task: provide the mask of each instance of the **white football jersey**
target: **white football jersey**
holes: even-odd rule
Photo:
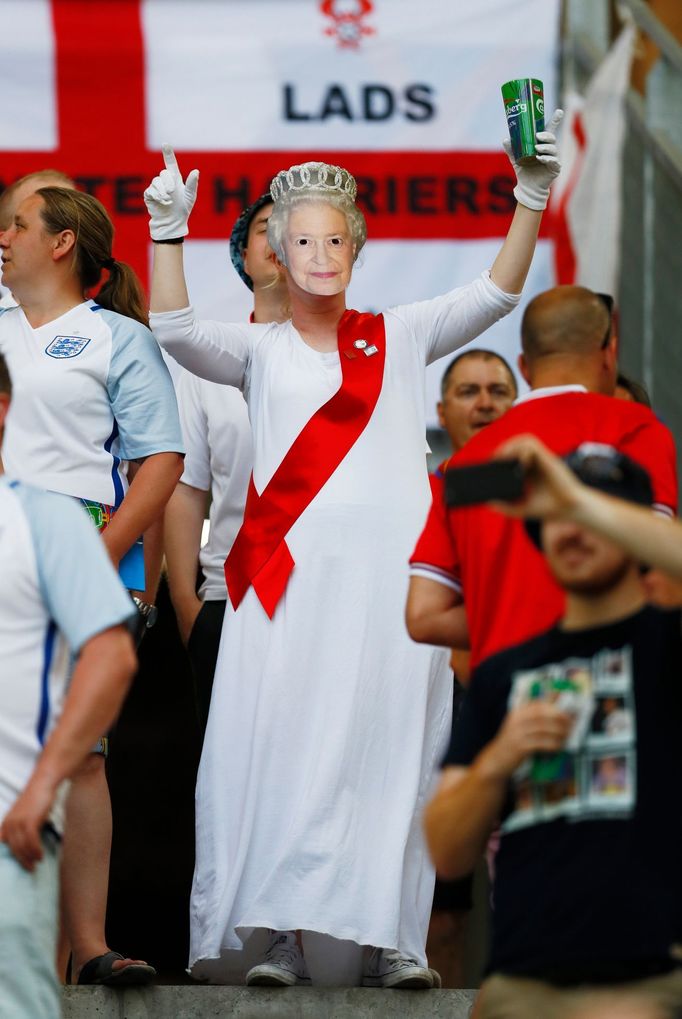
[[[0,349],[7,361],[13,385],[13,398],[6,425],[2,456],[7,474],[45,489],[116,506],[120,504],[128,486],[122,461],[135,460],[160,452],[183,452],[183,446],[175,396],[170,376],[148,328],[131,319],[104,309],[91,300],[74,307],[60,317],[34,330],[19,307],[0,310]]]

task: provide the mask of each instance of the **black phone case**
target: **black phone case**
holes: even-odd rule
[[[522,496],[524,488],[523,468],[517,459],[505,459],[447,469],[445,476],[445,502],[448,507],[458,507],[478,504],[493,500],[506,501],[515,501]]]

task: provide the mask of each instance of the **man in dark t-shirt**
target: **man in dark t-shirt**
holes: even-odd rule
[[[495,865],[493,936],[488,971],[477,1008],[477,1019],[518,1019],[530,1016],[559,1019],[594,995],[616,994],[670,1008],[682,1007],[682,973],[679,963],[682,824],[676,802],[682,767],[682,636],[680,611],[665,612],[645,605],[637,563],[645,561],[682,579],[682,524],[663,519],[614,495],[639,503],[651,502],[651,486],[646,471],[611,447],[588,445],[567,460],[583,483],[536,439],[527,435],[504,444],[502,454],[520,457],[526,471],[527,491],[522,502],[506,508],[514,515],[546,519],[527,525],[531,537],[541,546],[552,574],[566,594],[566,609],[558,625],[487,660],[475,670],[445,762],[441,783],[426,813],[427,838],[439,873],[453,878],[468,868],[499,819],[502,841]]]

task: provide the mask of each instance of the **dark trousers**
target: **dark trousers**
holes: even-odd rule
[[[196,708],[202,737],[205,732],[209,710],[214,676],[218,653],[226,602],[222,601],[205,601],[196,619],[189,637],[187,648],[193,675]]]

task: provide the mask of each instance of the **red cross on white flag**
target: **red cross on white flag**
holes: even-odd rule
[[[51,166],[69,173],[104,202],[116,224],[115,253],[148,279],[149,242],[142,190],[161,166],[160,144],[173,143],[183,172],[199,166],[201,181],[186,251],[190,288],[198,313],[227,319],[245,316],[251,297],[229,265],[226,240],[240,208],[261,193],[276,170],[316,156],[347,166],[359,180],[359,201],[368,218],[369,242],[349,295],[356,308],[375,308],[430,296],[469,280],[490,264],[511,217],[513,174],[500,145],[506,129],[499,87],[508,78],[530,73],[545,80],[549,103],[554,101],[558,0],[478,0],[476,5],[443,4],[441,0],[336,0],[197,0],[183,5],[169,0],[0,0],[3,31],[0,43],[6,89],[0,109],[0,182],[6,184],[29,171]],[[536,291],[552,283],[550,244],[541,242],[527,290]],[[519,332],[515,316],[486,335],[485,344],[513,348]]]

